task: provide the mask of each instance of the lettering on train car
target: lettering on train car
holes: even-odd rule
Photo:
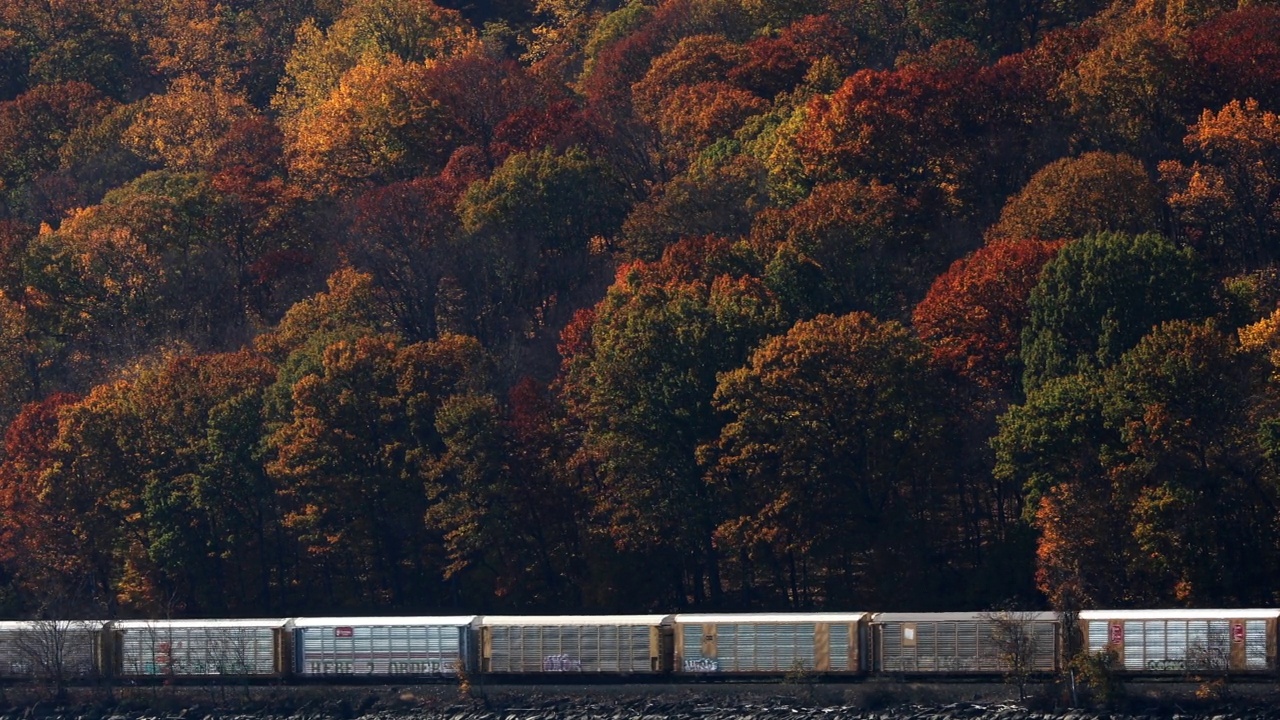
[[[581,661],[566,654],[547,655],[543,662],[543,672],[578,672],[582,671],[582,666]]]
[[[309,662],[309,672],[315,674],[355,674],[354,663],[347,661],[322,660]]]
[[[412,661],[391,661],[388,665],[388,674],[403,674],[426,675],[446,674],[456,672],[456,663],[440,660],[414,660]]]
[[[683,670],[690,672],[718,672],[718,660],[703,658],[699,659],[686,659],[683,663]]]

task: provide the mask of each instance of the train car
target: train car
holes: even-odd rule
[[[456,676],[461,671],[470,671],[466,660],[472,656],[472,627],[478,616],[441,617],[299,618],[292,620],[293,673],[300,678],[344,676],[379,677],[402,676],[439,677]]]
[[[105,621],[53,620],[36,620],[32,621],[0,621],[0,679],[39,679],[86,680],[100,676],[98,663],[101,634]]]
[[[1276,631],[1280,610],[1262,609],[1185,609],[1181,610],[1100,610],[1082,611],[1079,615],[1080,632],[1089,651],[1095,653],[1108,649],[1115,653],[1116,668],[1127,673],[1143,674],[1222,673],[1274,673],[1276,669]]]
[[[868,612],[847,613],[678,614],[673,617],[674,635],[674,671],[682,675],[755,674],[777,675],[792,672],[845,673],[855,674],[864,671],[865,625]]]
[[[649,675],[665,672],[664,633],[670,617],[666,615],[619,615],[615,616],[482,616],[478,622],[480,641],[480,670],[485,673],[502,674],[548,674],[552,673]]]
[[[1047,673],[1056,671],[1060,665],[1060,619],[1055,612],[992,612],[988,613],[878,613],[871,620],[874,655],[872,670],[885,673],[972,674],[996,674],[1020,667],[1028,672]]]
[[[195,620],[135,620],[113,621],[107,628],[114,651],[115,676],[122,678],[205,678],[213,676],[232,676],[244,678],[282,677],[289,672],[287,619],[199,619]]]

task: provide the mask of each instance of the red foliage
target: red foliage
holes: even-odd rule
[[[534,151],[549,147],[560,153],[575,145],[585,145],[591,137],[591,129],[575,101],[567,98],[553,101],[543,106],[528,106],[515,110],[494,129],[494,139],[500,153],[504,155],[524,151]]]
[[[460,131],[458,145],[474,144],[481,148],[495,167],[503,158],[496,155],[494,145],[498,127],[514,113],[545,106],[545,90],[527,71],[512,60],[495,58],[485,54],[473,53],[444,61],[431,68],[424,77],[428,95],[442,104],[453,125]]]
[[[1254,6],[1221,15],[1196,28],[1187,39],[1191,56],[1204,82],[1202,98],[1204,106],[1215,106],[1236,99],[1257,99],[1268,109],[1280,109],[1280,47],[1280,8],[1272,6]]]
[[[934,362],[988,390],[1013,388],[1014,371],[1009,360],[1018,356],[1022,329],[1028,315],[1027,301],[1042,268],[1065,243],[1030,240],[994,243],[953,264],[949,270],[936,279],[928,294],[914,310],[913,322],[921,338],[933,348]]]
[[[569,365],[574,359],[589,350],[591,346],[592,328],[596,319],[595,308],[583,308],[576,311],[570,321],[561,332],[558,346],[558,350],[565,366]]]
[[[63,407],[79,402],[79,397],[66,393],[55,393],[40,401],[26,405],[6,429],[4,440],[4,462],[0,466],[0,513],[6,520],[0,527],[0,563],[20,563],[28,557],[40,527],[46,526],[49,518],[44,518],[38,503],[36,484],[41,474],[53,460],[52,445],[59,433],[59,412]]]
[[[831,96],[819,96],[810,102],[808,121],[796,139],[801,161],[810,174],[821,180],[834,180],[861,175],[891,183],[910,182],[955,177],[967,163],[963,156],[971,151],[972,137],[980,133],[976,111],[985,98],[973,79],[976,68],[967,64],[938,71],[921,63],[898,70],[863,70],[850,77]]]

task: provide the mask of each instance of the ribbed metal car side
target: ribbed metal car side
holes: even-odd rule
[[[664,671],[663,634],[668,615],[622,615],[615,616],[482,616],[478,622],[481,646],[481,671],[494,674],[607,673],[630,674],[652,674]]]
[[[456,676],[461,671],[469,671],[466,661],[471,655],[472,637],[471,628],[477,616],[452,616],[445,617],[298,618],[292,621],[294,672],[301,677],[345,676],[349,677],[410,676],[437,677]]]
[[[973,674],[992,674],[1008,672],[1017,666],[1028,672],[1052,672],[1058,669],[1060,660],[1059,616],[1051,612],[993,612],[989,613],[878,613],[871,620],[874,648],[873,671],[890,673]]]
[[[1162,674],[1233,672],[1266,673],[1276,671],[1276,633],[1280,610],[1266,609],[1103,610],[1081,611],[1079,618],[1080,630],[1090,653],[1097,653],[1106,650],[1114,653],[1116,669],[1129,673]]]
[[[132,620],[111,622],[109,629],[115,647],[116,676],[123,678],[163,677],[192,678],[216,676],[257,677],[283,676],[288,670],[288,642],[285,619],[211,620]]]
[[[0,621],[0,679],[42,679],[83,680],[99,676],[100,671],[97,661],[100,636],[104,621],[53,620]]]
[[[674,616],[674,670],[681,674],[784,674],[790,672],[859,673],[864,670],[864,630],[867,613],[758,613],[754,614],[679,614]]]

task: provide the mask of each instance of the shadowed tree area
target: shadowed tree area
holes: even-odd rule
[[[1280,446],[1280,6],[1268,1],[926,0],[227,0],[14,0],[0,5],[0,605],[13,615],[38,616],[55,601],[93,616],[672,610],[677,609],[987,609],[1012,599],[1021,607],[1274,605]]]

